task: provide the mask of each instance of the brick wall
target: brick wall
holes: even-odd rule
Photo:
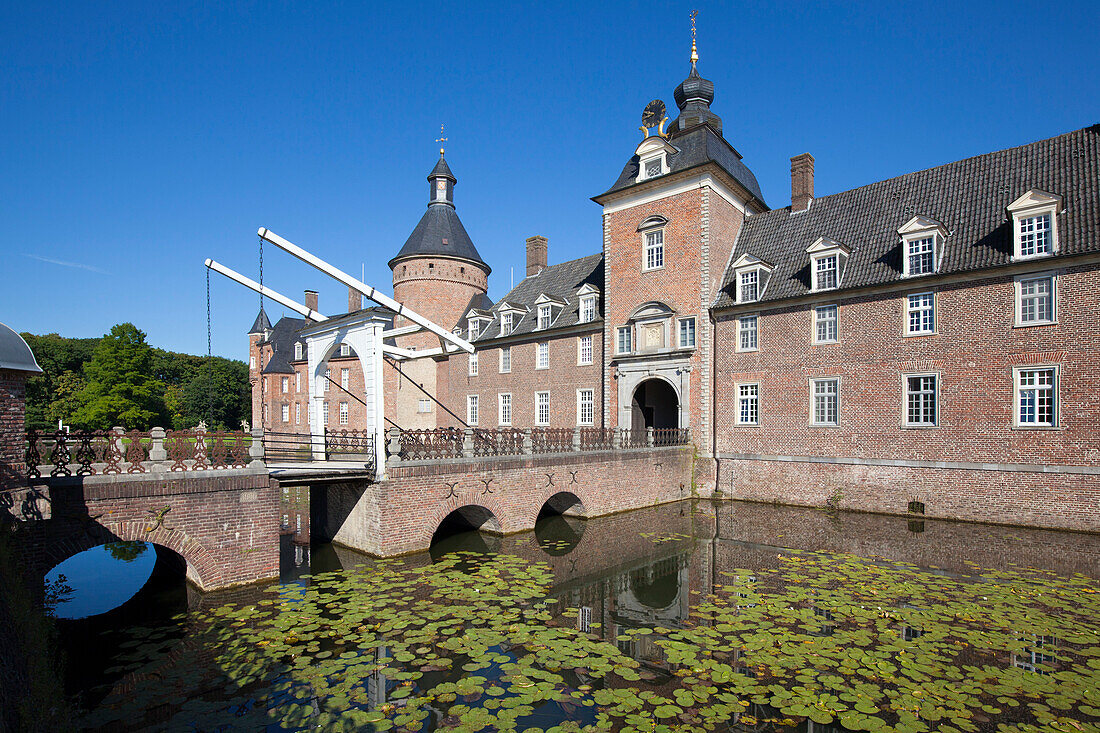
[[[26,484],[24,460],[25,438],[25,389],[26,373],[0,368],[0,490],[15,488]]]
[[[1015,328],[1014,287],[1010,274],[936,285],[916,284],[909,290],[760,309],[758,327],[759,351],[736,353],[736,313],[716,315],[716,414],[719,454],[732,458],[756,455],[992,464],[1100,466],[1100,371],[1100,323],[1095,306],[1100,289],[1100,268],[1093,264],[1063,268],[1057,281],[1057,325]],[[922,500],[932,516],[1100,530],[1100,477],[912,466],[908,467],[724,460],[717,485],[737,497],[820,505],[826,496],[838,491],[846,508],[903,513],[909,500]],[[1051,363],[1059,368],[1059,427],[1051,429],[1014,428],[1013,366]],[[933,372],[939,374],[938,425],[932,429],[903,427],[904,373]],[[837,427],[809,427],[811,377],[840,378],[840,419]],[[930,290],[936,291],[936,333],[928,336],[903,337],[905,294]],[[814,305],[839,301],[839,344],[813,345],[811,330]],[[760,425],[755,427],[736,425],[737,383],[760,383]]]

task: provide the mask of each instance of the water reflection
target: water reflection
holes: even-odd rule
[[[47,573],[45,580],[48,598],[53,602],[53,614],[60,619],[77,619],[104,613],[122,604],[136,594],[151,576],[156,559],[155,553],[150,551],[151,545],[141,542],[119,541],[98,546],[76,554],[56,566]]]

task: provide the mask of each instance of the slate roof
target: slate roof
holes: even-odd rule
[[[273,351],[262,371],[263,374],[293,374],[294,370],[290,363],[293,357],[294,342],[297,331],[309,322],[303,318],[293,318],[284,316],[273,327],[269,338],[260,344],[271,344]]]
[[[700,166],[708,162],[714,162],[749,192],[761,205],[766,206],[755,176],[742,161],[741,155],[723,138],[707,124],[700,124],[670,137],[669,142],[680,151],[668,156],[669,175]],[[608,191],[594,198],[599,198],[635,185],[639,170],[639,158],[635,155],[627,162],[618,178]]]
[[[981,155],[816,199],[807,211],[791,214],[789,207],[747,217],[735,243],[733,260],[747,253],[775,266],[760,302],[777,301],[810,293],[810,260],[806,250],[819,236],[829,237],[852,249],[842,275],[840,291],[903,280],[899,228],[917,214],[943,223],[948,231],[939,274],[968,272],[1010,264],[1013,247],[1013,232],[1005,207],[1034,187],[1063,197],[1063,211],[1056,216],[1060,250],[1052,259],[1100,250],[1100,125],[1093,126],[1019,147]],[[734,305],[732,265],[725,274],[723,287],[713,306],[720,308]]]
[[[248,335],[258,334],[262,334],[271,328],[269,320],[262,306],[252,326],[248,332]]]
[[[546,267],[538,275],[526,277],[498,302],[491,307],[494,311],[504,302],[527,310],[522,318],[515,323],[509,336],[534,333],[537,319],[536,301],[543,293],[566,303],[563,308],[554,307],[551,330],[577,325],[579,321],[579,297],[576,291],[586,284],[591,284],[603,294],[604,290],[604,265],[602,252],[592,255]],[[500,336],[500,320],[497,314],[493,321],[474,341],[479,344]],[[599,306],[597,312],[597,322],[602,318]],[[464,326],[469,307],[460,323]]]
[[[24,339],[12,329],[4,324],[0,323],[0,369],[6,369],[24,372],[39,373],[43,371],[38,365],[31,349]]]

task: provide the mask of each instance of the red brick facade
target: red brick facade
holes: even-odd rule
[[[0,369],[0,490],[13,489],[25,484],[24,448],[25,444],[25,384],[28,373],[6,369]]]

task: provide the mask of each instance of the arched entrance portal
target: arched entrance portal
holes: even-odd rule
[[[631,430],[643,430],[647,428],[679,428],[679,402],[675,389],[664,380],[653,378],[641,382],[634,391],[631,408]]]

